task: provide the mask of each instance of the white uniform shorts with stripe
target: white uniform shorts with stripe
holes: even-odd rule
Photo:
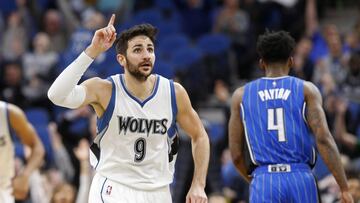
[[[168,186],[155,190],[148,191],[146,190],[137,190],[126,186],[108,179],[102,176],[98,173],[96,173],[93,179],[90,190],[89,195],[89,203],[158,203],[156,202],[163,203],[171,203],[172,201],[170,190]]]
[[[12,188],[8,188],[10,189],[0,189],[0,203],[14,203],[14,201],[15,201],[13,196],[12,195]]]

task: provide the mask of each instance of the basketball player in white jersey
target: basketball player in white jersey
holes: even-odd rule
[[[89,203],[118,203],[129,202],[133,203],[156,202],[166,203],[172,201],[169,186],[173,179],[174,167],[177,150],[177,143],[176,122],[185,130],[192,140],[192,149],[195,166],[192,184],[187,196],[187,202],[192,203],[207,202],[207,196],[204,190],[209,158],[209,140],[204,128],[197,114],[192,107],[186,90],[179,84],[152,73],[155,60],[154,42],[157,29],[148,24],[138,25],[122,32],[117,40],[114,25],[115,16],[113,14],[107,26],[96,31],[91,43],[80,56],[63,71],[53,83],[48,92],[49,99],[57,105],[72,108],[76,108],[90,104],[94,109],[98,118],[97,125],[98,134],[91,148],[91,164],[97,170],[91,186],[89,198]],[[124,68],[124,74],[113,75],[107,79],[91,78],[81,84],[77,85],[82,75],[97,56],[111,47],[115,41],[117,52],[117,60]]]
[[[44,148],[33,127],[27,120],[26,117],[21,109],[15,105],[0,101],[0,203],[14,203],[14,197],[19,200],[22,200],[26,198],[29,190],[29,178],[32,172],[40,166],[44,155]],[[14,156],[14,146],[12,141],[11,132],[13,129],[20,139],[22,143],[30,147],[31,153],[24,168],[19,173],[15,175]]]

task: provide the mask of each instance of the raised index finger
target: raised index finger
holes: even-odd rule
[[[109,21],[108,26],[114,25],[115,18],[115,14],[112,14],[112,15]]]

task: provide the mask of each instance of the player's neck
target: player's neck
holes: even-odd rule
[[[150,96],[154,88],[156,80],[156,76],[152,74],[146,80],[142,81],[141,81],[130,75],[124,74],[124,82],[127,89],[131,94],[141,100],[144,100]]]
[[[289,72],[289,69],[285,67],[267,67],[265,70],[265,76],[268,77],[280,77],[287,76]]]

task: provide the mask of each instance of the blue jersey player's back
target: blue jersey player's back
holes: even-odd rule
[[[310,138],[310,130],[306,124],[305,115],[305,106],[303,90],[304,81],[294,77],[288,76],[275,78],[261,78],[252,82],[248,83],[245,87],[243,99],[241,106],[241,114],[245,130],[246,139],[248,146],[252,162],[256,165],[262,165],[286,163],[303,163],[314,164],[315,160],[315,151]]]
[[[324,161],[335,178],[341,190],[341,202],[354,203],[348,189],[347,180],[341,163],[340,156],[333,138],[328,128],[324,111],[322,107],[322,99],[319,91],[314,84],[287,75],[294,63],[292,55],[296,44],[295,40],[286,31],[267,31],[259,37],[257,43],[257,51],[260,57],[259,65],[265,72],[265,78],[261,78],[236,89],[233,94],[231,106],[231,115],[229,121],[229,146],[234,164],[240,173],[250,184],[250,203],[318,203],[320,199],[318,195],[316,183],[311,168],[315,161],[315,144]]]

